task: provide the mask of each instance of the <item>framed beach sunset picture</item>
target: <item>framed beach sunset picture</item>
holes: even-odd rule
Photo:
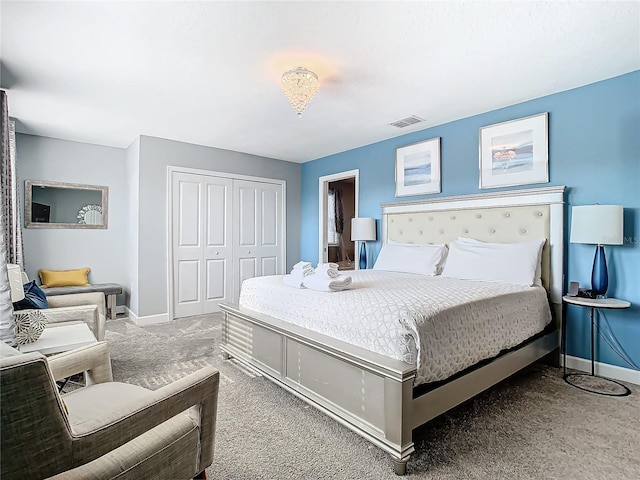
[[[396,168],[395,172],[396,188],[396,197],[437,193],[441,192],[440,159],[440,136],[419,143],[397,148],[396,153]]]
[[[480,128],[479,140],[480,160],[480,189],[540,183],[545,183],[549,181],[548,159],[548,112]]]

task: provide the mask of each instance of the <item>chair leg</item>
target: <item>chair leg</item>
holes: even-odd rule
[[[203,471],[194,477],[194,480],[206,480],[206,471]]]

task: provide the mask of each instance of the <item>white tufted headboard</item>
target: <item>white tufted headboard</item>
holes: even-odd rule
[[[525,241],[543,237],[547,239],[543,250],[542,263],[542,285],[549,291],[552,303],[561,304],[563,277],[563,218],[564,186],[437,198],[411,202],[398,202],[382,204],[382,240],[384,244],[391,240],[399,242],[429,244],[447,244],[460,236],[464,236],[484,241],[501,243]]]

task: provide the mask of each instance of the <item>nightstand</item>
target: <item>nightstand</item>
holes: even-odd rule
[[[613,396],[628,396],[631,392],[626,386],[617,381],[595,375],[594,342],[594,313],[596,309],[625,309],[630,307],[630,302],[613,298],[595,298],[597,299],[564,295],[563,302],[584,307],[589,308],[590,321],[591,325],[591,374],[579,373],[567,373],[566,368],[566,320],[563,319],[563,337],[562,341],[563,351],[563,377],[566,382],[575,387],[588,392],[602,395]],[[600,391],[588,388],[571,382],[572,377],[586,377],[598,378],[602,382],[610,382],[617,385],[623,389],[622,393],[613,393]]]

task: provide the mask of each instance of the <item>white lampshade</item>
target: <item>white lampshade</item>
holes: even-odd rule
[[[376,241],[376,223],[374,218],[353,218],[351,225],[351,241]]]
[[[570,242],[574,243],[608,245],[619,245],[623,244],[623,207],[620,205],[585,205],[572,207],[571,233]]]

